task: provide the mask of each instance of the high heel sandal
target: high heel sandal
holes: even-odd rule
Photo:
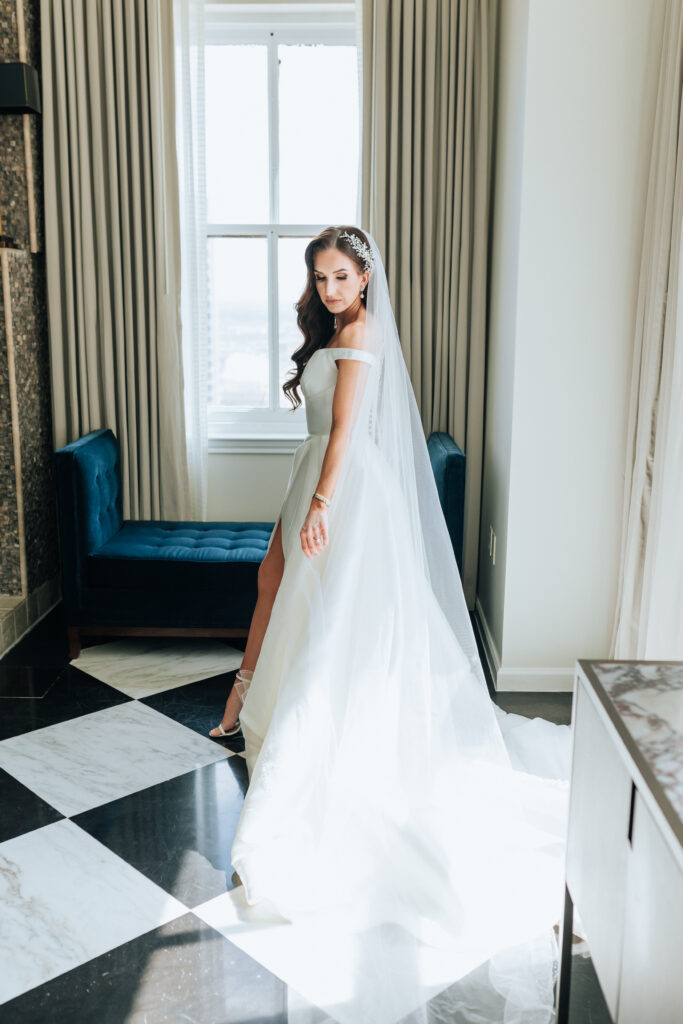
[[[248,670],[240,668],[236,675],[234,686],[243,705],[245,697],[253,676],[253,670]],[[218,730],[218,736],[212,736],[213,729],[209,733],[210,738],[227,737],[232,736],[241,731],[241,725],[238,717],[235,724],[231,729],[225,730],[222,725],[222,721],[214,728]]]

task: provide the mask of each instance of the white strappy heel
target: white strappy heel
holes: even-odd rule
[[[234,685],[243,705],[245,697],[253,676],[253,670],[248,670],[240,668],[237,673]],[[222,721],[214,729],[218,730],[217,736],[212,736],[213,730],[208,733],[211,738],[226,737],[233,736],[241,731],[241,725],[238,717],[235,724],[231,729],[225,730],[222,725]]]
[[[213,728],[218,729],[218,735],[226,737],[234,735],[241,731],[241,726],[238,718],[235,725],[232,729],[224,730],[221,723]],[[213,729],[209,733],[210,738],[218,738],[213,735]]]

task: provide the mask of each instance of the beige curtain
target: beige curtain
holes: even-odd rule
[[[683,205],[683,4],[678,0],[667,0],[650,167],[637,308],[625,467],[625,485],[620,572],[610,657],[627,660],[683,660],[683,390],[683,266],[681,262]]]
[[[383,254],[397,324],[426,435],[437,429],[449,432],[467,455],[463,573],[463,586],[469,609],[473,609],[476,592],[484,427],[487,274],[491,169],[493,80],[498,0],[362,0],[360,19],[362,98],[361,224],[371,232]]]
[[[189,497],[183,402],[183,378],[179,306],[180,262],[177,168],[175,150],[172,4],[158,0],[41,0],[41,26],[47,281],[55,448],[100,427],[111,427],[121,443],[124,517],[188,519]]]

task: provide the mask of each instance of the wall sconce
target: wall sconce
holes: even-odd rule
[[[41,112],[39,77],[36,68],[24,62],[0,62],[0,114],[28,114]],[[3,233],[2,228],[2,216],[0,211],[0,248],[16,248],[16,243],[12,237]]]
[[[39,77],[37,69],[28,64],[21,62],[0,62],[0,113],[7,114],[20,114],[41,113]]]

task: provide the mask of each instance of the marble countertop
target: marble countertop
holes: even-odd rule
[[[633,745],[632,753],[642,771],[644,762],[647,769],[643,774],[651,776],[656,785],[654,795],[668,803],[677,820],[667,814],[679,838],[683,832],[683,662],[625,661],[578,661],[587,676],[594,682],[610,716],[629,746]]]

